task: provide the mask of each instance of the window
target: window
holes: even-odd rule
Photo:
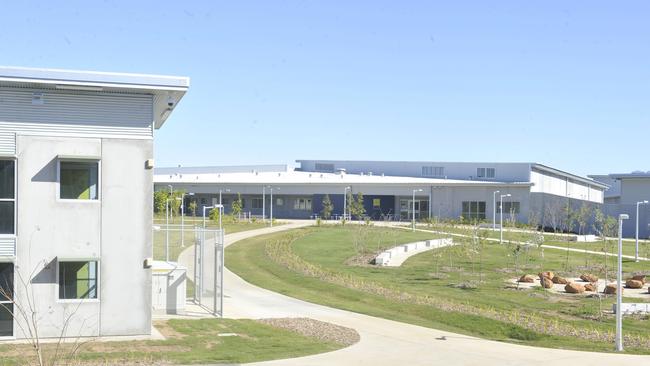
[[[261,209],[263,205],[263,201],[262,198],[253,198],[251,203],[253,209]]]
[[[0,234],[15,234],[15,221],[15,160],[0,160]]]
[[[381,199],[377,198],[375,198],[372,200],[373,204],[373,208],[375,209],[379,209],[381,206]]]
[[[224,206],[230,204],[230,202],[228,198],[222,198],[222,203]]]
[[[60,199],[89,200],[98,200],[98,162],[68,161],[61,161],[59,169],[60,189]]]
[[[334,164],[329,163],[316,163],[315,166],[315,170],[321,172],[334,172]]]
[[[59,269],[59,299],[97,299],[97,272],[98,261],[64,261],[58,263]]]
[[[276,205],[279,206],[283,206],[284,204],[284,199],[282,198],[276,198]]]
[[[503,210],[504,214],[518,214],[520,211],[520,202],[503,202]],[[497,202],[497,203],[496,211],[498,215],[501,211],[501,210],[499,202]]]
[[[440,177],[444,176],[444,167],[427,166],[423,166],[422,169],[422,176]]]
[[[462,217],[466,220],[472,220],[470,221],[479,220],[485,220],[486,216],[486,201],[463,201],[462,204]]]
[[[495,178],[495,168],[477,168],[477,177],[480,178]]]
[[[8,337],[13,336],[13,298],[14,286],[13,282],[14,276],[14,267],[13,263],[0,263],[0,337]]]
[[[294,202],[294,209],[297,210],[311,210],[312,208],[312,200],[308,198],[297,198]]]

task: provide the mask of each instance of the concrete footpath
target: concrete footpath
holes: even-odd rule
[[[263,362],[253,365],[295,365],[306,366],[357,365],[370,364],[374,366],[403,365],[560,365],[574,366],[579,365],[639,365],[650,364],[650,356],[640,356],[572,351],[531,347],[491,341],[393,321],[322,306],[282,295],[250,284],[226,269],[224,281],[225,291],[225,317],[233,318],[308,317],[355,329],[362,339],[356,344],[338,351],[292,359]],[[242,232],[226,236],[226,245],[254,236],[310,225],[312,222],[293,222],[282,226]],[[186,250],[178,261],[186,265],[192,262],[193,252]]]

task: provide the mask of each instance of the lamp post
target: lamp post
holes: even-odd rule
[[[639,263],[639,206],[642,204],[648,204],[648,200],[643,200],[645,201],[640,201],[636,203],[636,220],[635,245],[635,261]]]
[[[263,198],[262,205],[262,221],[265,222],[265,190],[266,186],[263,186],[262,189],[262,200]]]
[[[616,312],[616,336],[615,341],[616,347],[616,351],[623,351],[622,322],[622,234],[623,220],[629,219],[629,215],[620,213],[618,221],[618,256],[617,260],[618,264],[617,269],[617,286],[616,295],[617,299]]]
[[[207,209],[211,209],[215,208],[214,204],[213,206],[203,206],[203,215],[202,213],[203,221],[203,229],[205,229],[206,225],[206,211]]]
[[[350,186],[346,186],[344,189],[344,200],[343,215],[343,219],[345,222],[347,215],[346,213],[347,209],[347,191],[352,189],[351,188]]]
[[[506,197],[511,197],[511,194],[506,194],[504,195],[500,195],[500,204],[499,208],[500,214],[500,244],[503,244],[503,198]]]
[[[496,230],[496,194],[500,193],[500,191],[498,190],[493,192],[493,230]]]
[[[273,192],[274,188],[271,186],[266,187],[269,188],[270,192],[270,227],[274,226],[273,225]],[[275,188],[276,190],[280,190],[280,188]]]
[[[421,192],[424,190],[420,189],[413,189],[412,192],[412,231],[415,231],[416,222],[415,221],[415,193],[417,192]]]

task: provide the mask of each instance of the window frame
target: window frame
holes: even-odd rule
[[[100,203],[102,198],[101,189],[102,176],[101,175],[101,159],[97,158],[74,158],[57,158],[56,185],[56,197],[57,201],[66,202],[75,202],[96,203]],[[82,163],[97,163],[97,186],[96,191],[97,199],[79,199],[61,198],[61,163],[67,163],[65,162]]]
[[[422,170],[421,172],[423,177],[443,177],[444,175],[444,166],[422,166]]]
[[[251,198],[251,209],[262,209],[264,204],[264,200],[260,197],[261,198],[254,197],[256,198]]]
[[[82,302],[91,303],[99,303],[101,295],[100,291],[101,275],[101,262],[99,258],[85,257],[83,258],[56,258],[56,286],[54,286],[56,302],[59,303],[78,303]],[[60,263],[65,263],[69,262],[96,262],[96,298],[64,299],[60,298],[60,288],[61,284],[60,279]]]
[[[469,201],[461,201],[461,215],[465,221],[470,221],[474,221],[472,220],[481,221],[487,219],[487,205],[486,201],[471,200]],[[468,210],[465,210],[466,206]],[[483,209],[481,213],[481,208]]]
[[[477,172],[476,174],[477,178],[490,179],[495,179],[496,177],[496,168],[492,167],[477,167]],[[489,173],[491,172],[492,174]]]
[[[13,272],[12,277],[12,287],[11,291],[12,291],[13,298],[9,300],[2,300],[0,297],[0,304],[10,304],[12,307],[12,312],[16,312],[16,306],[14,303],[16,300],[16,263],[12,260],[8,260],[4,259],[0,260],[0,263],[5,264],[11,264]],[[12,335],[8,336],[0,336],[0,340],[8,340],[15,339],[16,329],[16,317],[12,315]]]
[[[13,162],[13,178],[14,182],[13,193],[13,198],[0,198],[0,202],[13,202],[13,233],[0,233],[0,237],[5,238],[16,238],[17,226],[17,182],[17,168],[18,162],[15,156],[0,156],[0,160]]]

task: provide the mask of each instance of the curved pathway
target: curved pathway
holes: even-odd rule
[[[332,308],[307,302],[279,294],[253,285],[226,269],[224,278],[225,294],[224,307],[227,318],[308,317],[355,329],[361,336],[360,342],[344,349],[327,353],[292,359],[261,362],[254,365],[287,365],[306,366],[355,365],[370,364],[374,366],[393,365],[493,365],[497,366],[512,365],[605,365],[610,366],[619,365],[650,364],[650,356],[623,355],[539,348],[486,340],[403,323]],[[226,236],[226,246],[250,237],[310,225],[312,222],[293,222],[277,227],[241,232]],[[193,252],[186,249],[178,260],[185,264],[191,264]]]

